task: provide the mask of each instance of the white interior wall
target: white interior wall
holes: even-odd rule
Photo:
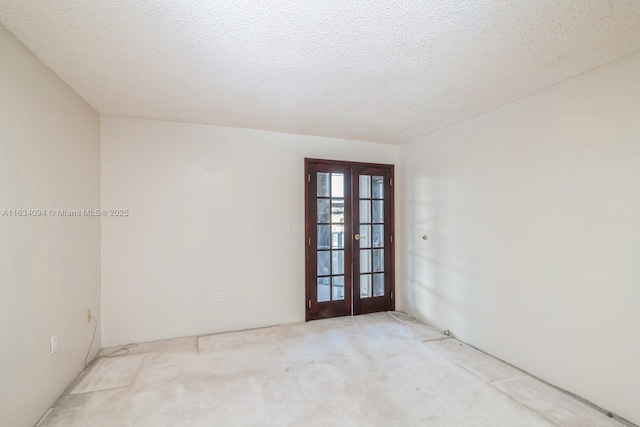
[[[405,211],[404,308],[438,326],[451,329],[461,339],[550,382],[579,395],[634,422],[640,424],[640,334],[636,328],[640,323],[640,190],[640,52],[564,82],[513,103],[422,138],[401,148],[401,163],[405,172]]]
[[[127,218],[107,217],[102,222],[102,266],[103,342],[105,346],[257,327],[304,320],[304,157],[396,164],[399,150],[396,146],[232,128],[124,118],[102,117],[102,207],[106,209],[128,209],[130,214]],[[214,294],[217,290],[225,292],[225,302],[214,303]],[[284,223],[290,223],[290,232],[284,232]]]
[[[97,208],[100,202],[99,143],[99,115],[6,30],[0,25],[0,249],[0,339],[2,343],[0,354],[0,426],[32,426],[82,369],[94,326],[87,323],[86,310],[90,308],[99,319],[100,275],[100,222],[98,218],[56,217],[14,217],[2,211],[13,209],[68,209]],[[55,333],[58,337],[59,351],[50,356],[49,339]],[[93,349],[100,349],[99,335]]]

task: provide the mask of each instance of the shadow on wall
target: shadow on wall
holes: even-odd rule
[[[407,182],[406,193],[407,212],[405,220],[407,225],[405,263],[406,302],[408,311],[431,325],[447,329],[456,327],[465,328],[464,319],[458,319],[453,310],[458,313],[471,309],[472,302],[467,295],[462,294],[460,284],[468,282],[472,273],[460,262],[455,262],[459,257],[446,254],[465,252],[465,248],[452,248],[446,246],[447,236],[455,235],[456,229],[447,229],[446,214],[442,207],[453,205],[442,203],[443,198],[452,193],[446,190],[444,183],[430,177],[417,177]]]
[[[431,324],[443,318],[443,313],[437,311],[444,305],[443,300],[446,295],[439,286],[441,284],[440,271],[437,264],[439,256],[441,241],[438,237],[439,212],[437,210],[437,197],[435,180],[424,177],[417,177],[407,182],[406,193],[406,216],[407,232],[405,237],[406,247],[404,271],[406,275],[406,299],[408,310]],[[427,236],[427,240],[423,240],[423,236]]]

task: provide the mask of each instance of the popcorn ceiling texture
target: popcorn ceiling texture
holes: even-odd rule
[[[0,0],[0,22],[102,114],[220,125],[399,144],[509,102],[603,64],[640,50],[640,0],[515,0],[453,1],[449,0],[367,1],[330,0],[311,2],[236,0],[142,1],[65,0],[49,1]]]

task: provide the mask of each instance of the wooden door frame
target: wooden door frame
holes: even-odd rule
[[[310,164],[323,164],[333,166],[343,166],[366,168],[379,168],[388,169],[391,181],[390,204],[390,219],[391,235],[393,239],[390,245],[391,291],[391,310],[395,310],[395,302],[396,298],[395,289],[395,243],[397,239],[395,237],[395,194],[394,187],[395,181],[393,164],[384,164],[324,159],[304,158],[304,201],[305,223],[305,239],[304,243],[305,247],[305,321],[310,321],[310,288],[312,272],[310,269],[311,261],[311,247],[309,243],[311,236],[310,224],[308,216],[310,195],[309,188]]]

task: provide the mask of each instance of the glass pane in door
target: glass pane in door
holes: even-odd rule
[[[373,295],[374,297],[379,296],[383,296],[384,294],[384,273],[379,273],[381,274],[374,274],[373,277]]]
[[[367,248],[371,247],[371,226],[369,225],[360,225],[360,247],[363,248]]]
[[[359,210],[360,214],[360,223],[370,223],[371,221],[371,201],[369,200],[360,200]]]
[[[376,223],[383,223],[384,221],[384,205],[382,200],[374,200],[373,203],[373,222]]]
[[[360,253],[360,272],[363,273],[367,273],[371,272],[371,250],[361,250]]]
[[[330,199],[317,199],[317,223],[330,223]]]
[[[317,294],[317,301],[320,302],[330,301],[330,277],[319,277],[317,280],[318,285]]]
[[[340,173],[331,173],[331,197],[336,198],[344,198],[344,175]]]
[[[376,272],[384,272],[384,249],[376,249],[372,251],[373,255],[373,271]]]
[[[382,176],[372,176],[373,196],[374,199],[382,199],[383,197],[383,191],[384,177]]]
[[[370,198],[371,196],[371,177],[366,175],[361,175],[359,178],[359,183],[360,197],[363,198]]]
[[[345,295],[344,290],[344,276],[334,276],[332,279],[332,299],[335,300],[344,300]]]
[[[332,251],[332,274],[335,275],[340,275],[344,274],[344,251]]]
[[[384,225],[373,225],[373,233],[372,246],[375,248],[379,248],[384,246]]]
[[[317,267],[317,275],[319,276],[330,275],[330,251],[318,251]]]
[[[328,197],[330,193],[329,183],[329,179],[330,173],[317,173],[317,197]]]
[[[317,233],[318,249],[330,249],[330,225],[317,225]]]
[[[363,298],[368,298],[372,296],[371,274],[362,274],[364,275],[360,275],[360,297]]]

